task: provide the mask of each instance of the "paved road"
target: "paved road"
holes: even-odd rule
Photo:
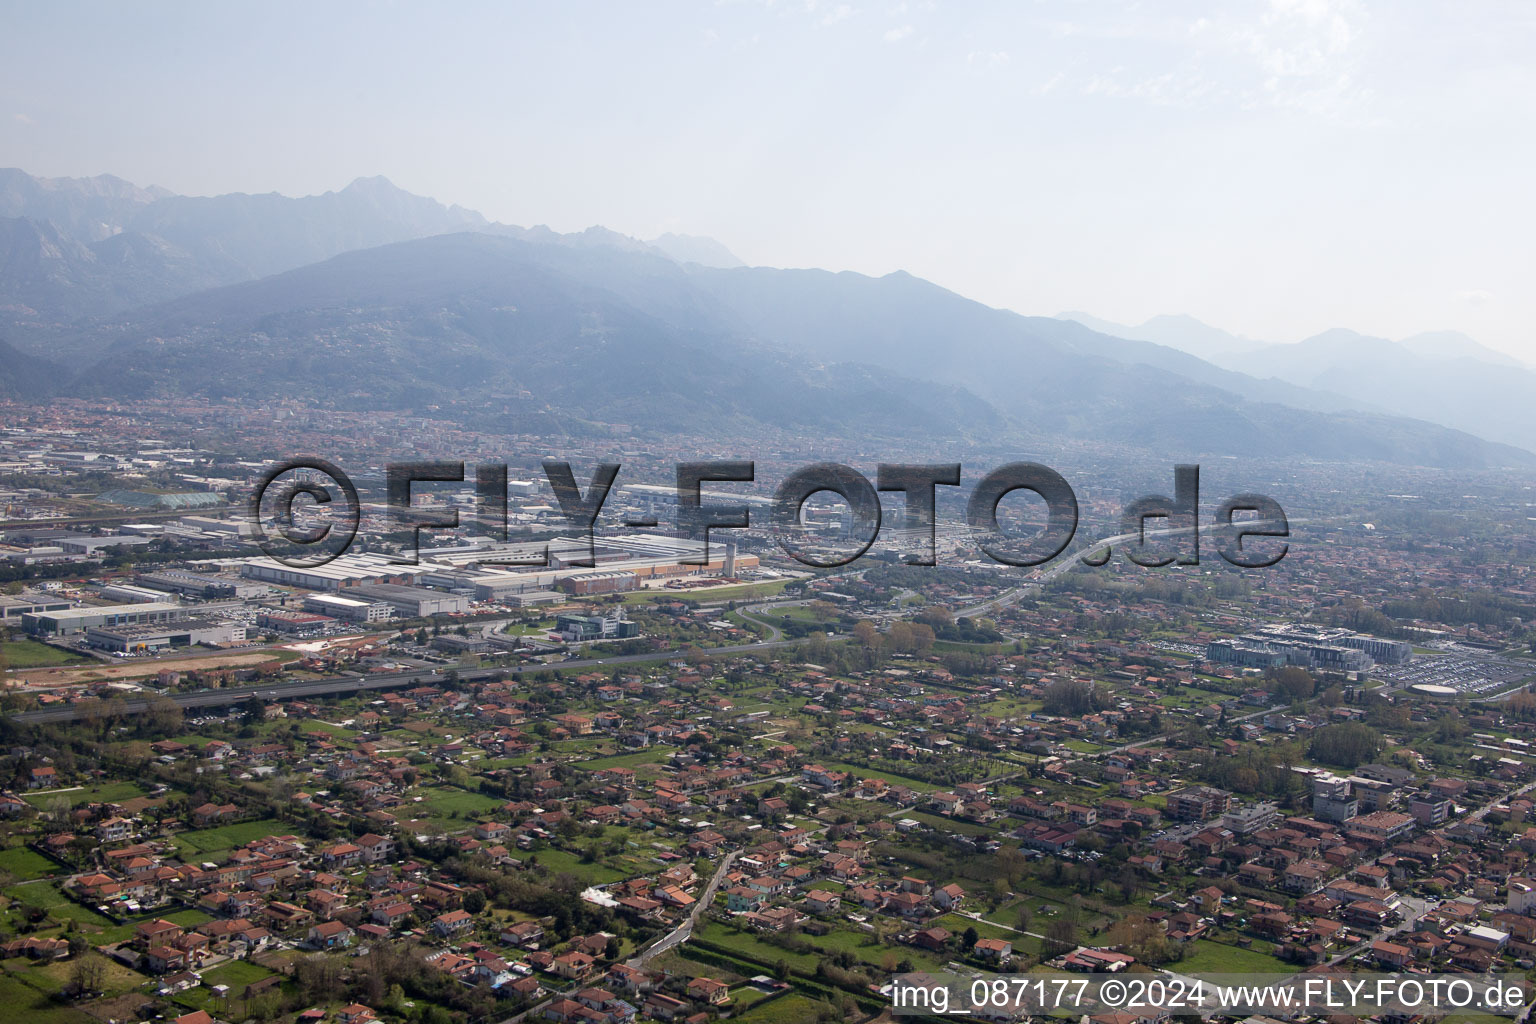
[[[737,613],[749,622],[754,623],[764,628],[767,632],[766,640],[771,641],[777,641],[783,639],[783,631],[778,627],[758,617],[758,613],[770,606],[765,602],[736,608]]]
[[[447,669],[368,675],[354,675],[324,679],[194,691],[168,695],[169,699],[184,708],[221,706],[241,703],[253,697],[264,701],[442,683]],[[487,680],[499,674],[515,676],[555,669],[564,670],[670,660],[686,655],[680,648],[636,654],[546,663],[534,663],[504,668],[459,670],[459,678],[468,681]],[[72,721],[84,717],[95,702],[84,702],[61,707],[53,707],[12,715],[11,720],[20,723],[38,723]],[[747,654],[790,646],[801,641],[779,640],[699,649],[709,656]],[[121,699],[120,711],[125,714],[137,714],[148,710],[159,697],[133,697]]]
[[[631,967],[640,968],[649,960],[686,941],[690,937],[698,919],[712,903],[715,894],[740,851],[731,851],[722,860],[716,871],[699,897],[688,917],[675,929],[626,963]]]
[[[976,617],[1012,604],[1032,588],[1038,588],[1080,565],[1084,557],[1106,550],[1112,554],[1113,547],[1125,542],[1138,540],[1137,533],[1124,533],[1102,538],[1060,555],[1045,567],[1032,569],[1030,578],[1018,586],[986,601],[953,612],[955,617]],[[1170,537],[1200,529],[1207,533],[1213,530],[1209,525],[1202,527],[1192,527],[1145,529],[1145,537],[1150,538]],[[1271,520],[1256,521],[1240,523],[1246,527],[1275,525],[1279,521]],[[1289,526],[1300,525],[1308,520],[1289,520]]]

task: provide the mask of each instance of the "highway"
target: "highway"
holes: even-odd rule
[[[211,707],[242,703],[251,698],[270,701],[420,685],[431,685],[443,682],[447,671],[423,669],[409,672],[340,676],[323,679],[193,691],[171,694],[168,698],[183,708]],[[580,669],[670,660],[686,655],[680,648],[661,651],[486,669],[459,669],[459,678],[468,681],[488,680],[498,675],[513,676],[544,671]],[[28,724],[75,721],[104,705],[92,701],[25,712],[10,716],[13,722]],[[782,640],[698,649],[708,656],[747,654],[790,646],[798,641]],[[125,714],[144,713],[160,696],[132,696],[113,701],[115,708]]]
[[[1031,570],[1031,578],[996,596],[980,603],[956,610],[953,617],[976,617],[994,612],[1016,601],[1032,588],[1037,588],[1076,568],[1087,556],[1104,552],[1106,558],[1111,557],[1114,547],[1141,540],[1139,533],[1124,533],[1105,537],[1059,555],[1044,566]],[[1172,537],[1201,530],[1210,532],[1214,527],[1200,527],[1159,528],[1147,528],[1142,532],[1147,539]],[[1238,525],[1247,528],[1258,528],[1281,524],[1278,520],[1239,521]],[[1289,526],[1302,525],[1310,520],[1296,519],[1287,521]]]

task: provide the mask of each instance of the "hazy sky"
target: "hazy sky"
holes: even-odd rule
[[[986,3],[339,4],[4,3],[0,10],[0,163],[47,176],[110,173],[184,193],[328,191],[370,174],[503,221],[573,230],[596,223],[646,238],[668,230],[716,236],[749,263],[915,273],[984,301],[1034,314],[1081,308],[1125,323],[1177,311],[1262,339],[1293,340],[1334,325],[1397,337],[1423,329],[1460,328],[1494,347],[1536,359],[1532,170],[1536,165],[1536,3],[1303,0]]]

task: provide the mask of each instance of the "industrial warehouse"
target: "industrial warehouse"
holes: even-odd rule
[[[268,557],[249,558],[241,564],[241,574],[249,579],[308,590],[352,593],[360,587],[390,587],[397,601],[406,600],[400,589],[424,584],[465,595],[478,602],[512,603],[515,597],[559,590],[576,597],[633,591],[648,581],[697,576],[731,576],[760,567],[758,555],[737,553],[734,544],[717,541],[710,546],[710,560],[704,564],[692,564],[688,559],[703,559],[705,547],[698,542],[659,535],[646,534],[595,542],[591,550],[568,541],[509,544],[473,543],[444,548],[423,549],[415,565],[376,554],[345,554],[319,567],[291,567]],[[442,608],[437,612],[408,612],[402,607],[402,614],[433,614],[465,609]]]
[[[214,646],[242,642],[247,637],[244,624],[210,618],[194,617],[167,623],[105,627],[92,627],[86,630],[86,641],[90,646],[119,653],[136,653],[199,644]]]
[[[758,570],[758,556],[738,553],[735,542],[716,542],[706,563],[702,543],[661,535],[638,535],[586,545],[566,540],[498,545],[483,538],[423,550],[413,563],[382,553],[350,553],[318,567],[291,567],[269,557],[217,559],[189,567],[141,571],[129,579],[96,581],[90,595],[104,604],[84,605],[78,593],[69,598],[35,593],[5,599],[0,611],[19,622],[27,633],[73,648],[133,656],[183,646],[238,646],[252,641],[251,630],[301,637],[327,636],[361,626],[464,616],[485,605],[524,607],[622,595],[655,584],[708,585],[712,580]],[[562,615],[544,643],[635,638],[637,627],[622,615]],[[434,644],[439,650],[525,646],[525,640],[458,636]]]

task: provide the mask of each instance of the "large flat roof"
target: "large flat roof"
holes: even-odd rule
[[[150,613],[180,611],[187,612],[190,606],[169,602],[146,602],[73,608],[56,611],[34,613],[54,620],[73,621],[105,615],[115,615],[129,612],[142,613]]]

